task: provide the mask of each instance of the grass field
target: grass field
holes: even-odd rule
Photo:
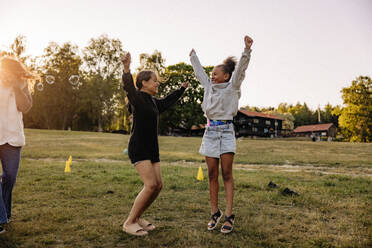
[[[144,238],[129,236],[121,231],[121,225],[142,185],[140,179],[123,151],[128,142],[128,136],[116,134],[36,130],[26,130],[27,144],[23,149],[21,165],[13,197],[13,220],[5,227],[10,231],[0,236],[0,247],[367,247],[372,245],[372,144],[275,140],[238,139],[234,173],[235,185],[235,200],[234,211],[237,217],[234,232],[226,236],[217,231],[206,231],[209,214],[208,180],[196,181],[197,169],[202,164],[205,178],[206,170],[202,156],[198,154],[201,138],[160,137],[161,161],[164,187],[159,197],[145,214],[145,218],[153,221],[157,229]],[[73,158],[72,173],[64,174],[64,164],[70,154]],[[298,192],[300,196],[285,196],[280,192],[286,187]],[[220,207],[224,210],[224,194],[221,180],[220,187]],[[280,188],[270,188],[266,185],[272,180]]]

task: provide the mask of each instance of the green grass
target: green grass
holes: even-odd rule
[[[124,135],[81,132],[26,130],[27,143],[22,152],[22,161],[13,197],[13,221],[5,227],[10,231],[0,236],[0,247],[366,247],[371,245],[372,225],[372,183],[371,176],[354,176],[352,172],[370,172],[372,165],[371,144],[360,144],[274,140],[247,140],[237,141],[238,149],[235,159],[239,166],[234,170],[235,188],[234,211],[237,217],[234,232],[228,235],[223,235],[217,231],[210,232],[206,230],[209,213],[208,181],[196,181],[197,166],[203,165],[204,177],[208,176],[202,158],[198,153],[201,138],[160,137],[161,160],[164,187],[159,197],[144,215],[158,227],[148,237],[140,238],[127,235],[121,231],[121,225],[142,185],[136,171],[122,152],[130,138]],[[315,168],[310,171],[301,170],[289,172],[278,166],[270,167],[265,165],[298,165],[300,169],[311,166]],[[64,174],[64,162],[71,154],[73,158],[72,173]],[[285,196],[280,193],[286,186],[299,193],[299,197]],[[223,184],[220,180],[220,207],[224,209]],[[266,186],[271,180],[280,185],[276,190]],[[325,174],[336,170],[338,174]]]
[[[266,140],[238,139],[237,144],[237,152],[234,162],[244,164],[306,165],[334,167],[336,168],[343,167],[349,168],[360,167],[372,169],[372,143],[321,142],[297,141],[281,139],[277,140]],[[27,144],[22,154],[23,158],[30,158],[41,159],[39,158],[58,159],[71,155],[75,158],[80,159],[101,159],[122,160],[127,158],[121,153],[127,145],[130,137],[126,135],[83,132],[48,131],[46,130],[26,130]],[[159,137],[161,160],[169,162],[187,160],[185,161],[204,162],[204,157],[198,153],[201,141],[201,138],[169,137]]]

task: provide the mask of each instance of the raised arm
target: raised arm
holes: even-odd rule
[[[233,88],[239,89],[245,77],[245,72],[248,66],[250,60],[251,52],[251,47],[253,43],[253,41],[249,36],[245,36],[244,39],[245,44],[245,48],[239,61],[237,68],[234,72],[232,76],[232,80],[231,80]]]
[[[153,98],[155,99],[155,102],[159,111],[159,113],[161,113],[168,109],[170,107],[177,102],[177,101],[182,95],[188,86],[190,84],[188,82],[184,83],[183,83],[181,88],[177,90],[174,91],[164,98],[160,99]]]
[[[123,87],[126,92],[127,92],[127,96],[130,103],[130,104],[135,105],[136,103],[136,87],[135,89],[133,78],[130,72],[130,70],[131,56],[129,52],[127,54],[123,56],[122,61],[124,68],[122,77]]]
[[[196,77],[200,83],[204,86],[211,83],[210,80],[210,79],[206,73],[199,60],[194,49],[192,49],[189,55],[190,55],[190,60]]]

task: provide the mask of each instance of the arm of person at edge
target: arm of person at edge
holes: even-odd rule
[[[209,78],[201,64],[198,58],[194,49],[192,49],[189,55],[190,56],[190,60],[196,77],[203,87],[210,84],[211,82],[210,78]]]
[[[248,66],[250,60],[251,54],[251,47],[253,43],[253,41],[249,36],[245,36],[244,38],[245,48],[239,61],[237,68],[233,73],[231,83],[232,81],[232,86],[236,89],[240,89],[240,87],[245,77],[245,72]]]
[[[32,105],[32,98],[28,88],[28,85],[23,81],[19,82],[21,83],[17,83],[13,86],[14,94],[15,92],[16,103],[18,111],[23,112],[21,113],[26,113],[31,109]],[[24,86],[23,88],[21,87]]]
[[[136,87],[135,87],[132,74],[130,72],[131,56],[129,52],[122,57],[122,62],[124,67],[123,72],[122,78],[123,86],[124,89],[127,93],[127,97],[131,105],[136,105]]]
[[[177,102],[177,101],[182,95],[186,89],[189,85],[189,82],[185,82],[181,85],[183,86],[179,89],[174,91],[164,98],[160,99],[154,98],[158,109],[160,114],[166,110],[171,106]]]

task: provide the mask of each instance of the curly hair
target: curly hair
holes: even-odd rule
[[[229,78],[227,80],[228,82],[231,78],[232,74],[235,69],[236,64],[237,62],[235,57],[229,56],[231,57],[226,58],[223,62],[224,63],[219,65],[216,67],[220,67],[224,72],[229,74]]]

